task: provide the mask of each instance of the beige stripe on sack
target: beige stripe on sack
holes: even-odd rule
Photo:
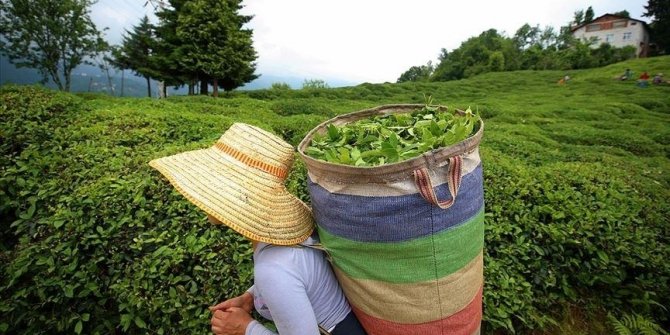
[[[478,293],[483,283],[483,256],[481,252],[477,257],[457,272],[440,279],[408,284],[394,284],[371,280],[362,280],[349,278],[335,266],[333,267],[337,276],[350,303],[369,315],[374,317],[399,323],[414,324],[429,322],[441,319],[454,314],[466,307]]]

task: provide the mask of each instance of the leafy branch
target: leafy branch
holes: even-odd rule
[[[432,98],[426,98],[427,103],[424,107],[413,112],[378,116],[357,121],[353,123],[341,126],[329,125],[325,133],[315,135],[310,146],[304,151],[311,157],[333,163],[358,166],[376,166],[398,162],[413,158],[432,150],[451,145],[466,139],[476,130],[476,124],[481,119],[468,108],[462,115],[441,109],[437,106],[431,105]]]

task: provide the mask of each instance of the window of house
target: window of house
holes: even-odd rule
[[[627,22],[628,21],[624,20],[613,21],[613,28],[622,28],[627,26]]]
[[[610,43],[614,41],[614,34],[607,34],[606,37],[605,42]]]
[[[623,34],[623,40],[626,41],[632,39],[632,33],[630,32],[626,32],[624,33]]]
[[[601,29],[600,24],[591,24],[586,26],[586,31],[588,32],[593,31],[597,31]]]

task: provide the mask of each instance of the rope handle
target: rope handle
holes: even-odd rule
[[[444,201],[440,201],[435,193],[428,169],[424,168],[418,169],[414,171],[415,184],[423,198],[430,203],[443,209],[447,209],[455,203],[462,179],[462,158],[459,156],[449,157],[448,180],[449,191],[451,195],[451,199]]]

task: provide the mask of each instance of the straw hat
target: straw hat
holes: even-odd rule
[[[310,236],[314,226],[310,209],[302,202],[286,190],[284,183],[294,159],[294,148],[280,138],[264,130],[243,123],[234,123],[211,148],[195,150],[153,160],[148,164],[163,174],[181,194],[208,214],[248,238],[258,241],[281,245],[288,245],[300,243]]]

